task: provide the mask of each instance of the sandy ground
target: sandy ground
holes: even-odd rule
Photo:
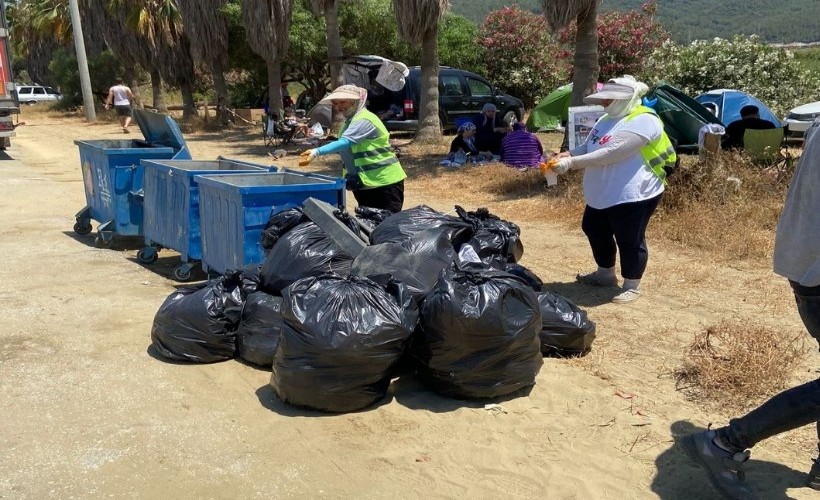
[[[694,333],[725,318],[751,318],[797,331],[802,327],[783,280],[772,275],[767,262],[719,268],[699,256],[655,244],[642,299],[631,305],[611,305],[606,294],[572,284],[574,273],[590,266],[589,250],[580,230],[567,231],[548,221],[521,224],[526,253],[523,261],[556,290],[588,309],[600,332],[592,354],[582,360],[547,360],[530,395],[502,403],[507,412],[488,412],[480,405],[437,397],[410,378],[394,382],[388,400],[361,413],[331,416],[293,409],[279,402],[268,387],[270,373],[236,362],[202,365],[168,364],[148,354],[153,313],[177,283],[168,278],[177,258],[165,251],[157,265],[145,267],[135,260],[137,245],[95,249],[92,236],[73,235],[74,214],[86,204],[75,139],[123,138],[113,123],[87,125],[78,119],[57,119],[44,114],[29,116],[0,163],[0,251],[4,257],[0,295],[0,416],[0,498],[564,498],[568,499],[715,498],[702,471],[688,462],[674,438],[711,422],[722,426],[731,415],[717,404],[706,406],[686,401],[670,375]],[[766,499],[820,497],[802,486],[816,440],[812,428],[803,428],[758,445],[748,475]],[[265,151],[254,134],[189,134],[188,143],[195,158],[210,159],[220,155],[266,162]],[[415,191],[410,177],[406,207],[424,202],[450,211],[459,193]],[[794,383],[815,378],[818,355],[813,351],[794,375]],[[504,215],[504,202],[487,197],[486,207]]]

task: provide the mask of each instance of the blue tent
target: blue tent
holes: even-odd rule
[[[740,109],[747,105],[756,105],[760,110],[759,114],[761,119],[770,121],[777,126],[782,126],[781,120],[764,104],[754,97],[744,92],[728,89],[720,89],[707,92],[696,97],[695,100],[702,104],[708,103],[712,103],[716,105],[718,110],[717,116],[725,126],[735,121],[740,119]]]

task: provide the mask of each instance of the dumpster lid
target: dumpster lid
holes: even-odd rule
[[[173,148],[177,153],[187,147],[186,146],[182,133],[177,123],[168,115],[141,110],[134,110],[134,118],[138,125],[146,141],[156,145],[161,145]]]

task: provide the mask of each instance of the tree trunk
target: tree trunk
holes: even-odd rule
[[[136,71],[131,69],[124,72],[125,80],[128,84],[132,91],[134,97],[134,101],[135,102],[131,103],[133,108],[136,109],[142,108],[142,103],[139,86],[139,82],[137,78]]]
[[[191,83],[189,82],[185,82],[180,85],[180,87],[183,103],[183,120],[189,120],[198,114],[196,110]]]
[[[228,114],[225,108],[230,106],[230,100],[228,95],[226,82],[223,68],[221,60],[218,57],[213,60],[211,65],[214,84],[214,88],[216,96],[217,114],[217,123],[221,126],[227,125],[228,121]]]
[[[589,11],[577,18],[577,24],[576,45],[574,59],[573,89],[571,99],[571,106],[577,106],[583,105],[583,98],[595,91],[599,70],[598,61],[597,2],[592,2]]]
[[[278,118],[282,116],[283,103],[282,99],[281,82],[281,59],[277,59],[269,60],[267,64],[268,76],[269,100],[269,113]]]
[[[156,111],[163,113],[167,113],[167,106],[162,89],[162,80],[158,70],[153,70],[150,72],[153,98],[153,106]]]
[[[331,87],[335,88],[344,84],[341,68],[342,64],[341,59],[343,55],[338,19],[338,1],[329,2],[325,10],[326,32],[329,64],[331,76]]]
[[[421,88],[419,124],[415,141],[427,143],[438,143],[442,137],[441,124],[439,114],[439,95],[438,76],[439,62],[437,50],[437,28],[433,28],[426,33],[422,42],[421,65]]]

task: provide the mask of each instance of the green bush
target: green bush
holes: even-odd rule
[[[82,105],[82,93],[77,60],[72,50],[62,48],[56,51],[49,65],[49,70],[53,73],[56,86],[60,87],[64,98],[54,106],[60,109],[68,109]],[[124,74],[124,68],[119,59],[110,51],[106,50],[97,56],[89,59],[88,64],[93,93],[97,96],[103,96],[107,94],[108,89],[114,82],[116,78]],[[102,104],[102,99],[95,99],[95,103]]]
[[[802,67],[791,51],[762,44],[757,36],[747,37],[737,36],[731,40],[717,38],[711,41],[696,41],[683,46],[667,42],[654,52],[648,63],[645,77],[646,81],[665,80],[690,95],[694,96],[712,89],[729,88],[748,92],[769,106],[776,114],[781,115],[796,105],[816,100],[820,86],[820,79]]]

